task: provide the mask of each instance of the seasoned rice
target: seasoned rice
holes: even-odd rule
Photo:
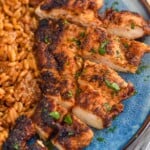
[[[38,72],[36,62],[33,53],[34,36],[34,32],[37,26],[37,20],[34,14],[34,8],[29,6],[29,0],[0,0],[0,149],[3,142],[4,142],[8,135],[9,130],[11,129],[15,121],[19,116],[23,114],[31,116],[33,112],[39,97],[40,93],[37,82],[38,76]]]

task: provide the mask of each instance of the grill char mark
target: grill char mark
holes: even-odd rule
[[[31,119],[28,118],[24,116],[21,116],[16,122],[16,124],[10,133],[9,137],[8,138],[5,142],[3,146],[3,150],[14,150],[16,146],[17,147],[19,148],[17,149],[24,150],[28,150],[27,141],[36,133],[35,128],[31,120]]]
[[[46,2],[45,3],[41,5],[41,9],[44,10],[49,10],[55,8],[60,8],[66,6],[68,4],[68,0],[46,0]]]
[[[62,21],[62,20],[57,21],[59,22],[54,22],[51,20],[44,19],[40,21],[38,30],[37,31],[35,35],[35,37],[37,41],[36,45],[35,43],[35,48],[37,52],[36,55],[37,55],[37,59],[39,67],[40,68],[46,68],[50,69],[51,68],[55,69],[58,66],[55,57],[53,53],[56,49],[56,48],[60,41],[61,36],[63,33],[64,29],[64,25]]]

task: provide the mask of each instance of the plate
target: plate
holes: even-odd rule
[[[134,96],[123,102],[124,104],[124,112],[122,113],[112,122],[112,126],[107,129],[101,130],[97,130],[93,129],[95,134],[95,136],[92,142],[85,150],[121,150],[125,148],[126,146],[130,141],[136,134],[142,126],[147,117],[150,116],[150,54],[147,54],[143,57],[141,65],[139,68],[140,69],[138,74],[130,74],[120,73],[121,76],[128,81],[131,81],[135,86],[137,92]],[[139,0],[105,0],[105,5],[102,11],[106,8],[111,6],[115,7],[120,10],[127,10],[134,11],[139,13],[147,19],[149,19],[144,9],[138,1]],[[148,44],[150,44],[150,37],[143,38],[145,39],[143,40]]]

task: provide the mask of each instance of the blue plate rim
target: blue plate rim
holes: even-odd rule
[[[138,138],[139,136],[143,134],[144,130],[148,125],[150,122],[150,111],[146,118],[144,122],[140,128],[134,135],[132,138],[131,136],[131,138],[127,143],[123,149],[123,150],[127,150]]]

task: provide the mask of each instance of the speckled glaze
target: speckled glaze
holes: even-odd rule
[[[95,137],[89,147],[88,147],[84,150],[122,150],[130,140],[136,133],[140,128],[146,119],[150,114],[150,64],[150,54],[146,54],[143,59],[142,62],[141,66],[145,65],[149,67],[143,70],[141,74],[127,74],[121,73],[120,75],[125,79],[132,82],[135,86],[137,93],[136,95],[129,99],[123,102],[125,107],[124,112],[119,115],[112,123],[112,125],[109,129],[105,129],[100,131],[98,130],[94,130],[95,136]],[[139,0],[118,0],[119,4],[117,7],[120,10],[126,10],[126,9],[137,12],[144,16],[146,19],[150,19],[146,14],[145,11],[138,1]],[[106,5],[103,9],[103,11],[106,7],[110,7],[115,0],[105,0]],[[150,44],[150,37],[148,37],[143,40],[147,43]],[[99,137],[104,138],[103,140],[99,141],[96,139]]]

